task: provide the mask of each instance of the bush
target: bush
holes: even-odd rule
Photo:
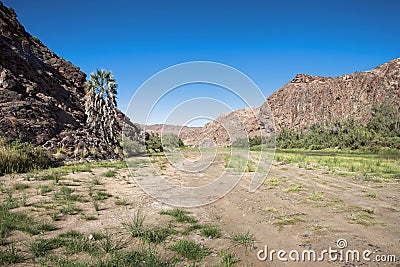
[[[122,140],[122,145],[124,153],[126,157],[130,157],[142,154],[145,152],[143,142],[142,144],[139,140],[135,140],[129,137],[124,137]]]
[[[393,107],[383,104],[372,108],[372,117],[366,125],[356,122],[354,119],[329,121],[322,124],[316,124],[307,129],[297,131],[285,128],[281,129],[277,136],[277,146],[280,148],[299,148],[315,150],[319,150],[328,148],[351,149],[353,150],[366,148],[371,151],[377,151],[381,148],[385,147],[398,149],[400,146],[400,113]]]
[[[146,149],[148,153],[154,153],[163,152],[164,150],[163,148],[161,139],[159,135],[157,134],[151,133],[147,133],[146,131],[145,138]]]
[[[184,144],[182,140],[177,135],[173,134],[163,134],[161,138],[163,148],[169,150],[175,150],[184,147]]]
[[[23,142],[16,140],[8,144],[3,138],[0,142],[0,176],[9,173],[19,173],[28,172],[34,170],[46,168],[50,167],[52,162],[50,154],[43,149],[36,147],[29,143]]]

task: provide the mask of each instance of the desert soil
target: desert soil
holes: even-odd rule
[[[222,229],[222,237],[217,239],[205,238],[195,231],[187,237],[176,237],[192,239],[210,248],[212,252],[200,262],[197,266],[217,266],[220,262],[219,252],[228,251],[236,254],[241,260],[234,266],[400,266],[400,209],[398,204],[400,200],[400,183],[377,183],[358,180],[353,177],[330,174],[321,168],[305,169],[293,164],[274,162],[262,186],[254,194],[247,191],[253,173],[247,172],[231,192],[212,204],[188,209],[200,223],[215,223]],[[145,179],[160,171],[165,178],[187,185],[200,185],[205,181],[211,180],[224,169],[223,161],[218,161],[203,174],[199,175],[192,173],[184,178],[169,162],[153,160],[155,164],[137,167],[131,174],[127,168],[117,169],[116,177],[105,177],[101,175],[112,168],[92,168],[92,172],[69,173],[59,181],[83,194],[87,194],[88,188],[94,178],[100,181],[94,188],[99,190],[104,189],[113,196],[101,202],[98,213],[87,203],[80,203],[81,211],[74,215],[66,215],[54,222],[58,229],[51,232],[46,232],[45,237],[51,237],[69,230],[76,230],[88,235],[93,231],[105,230],[121,234],[122,238],[127,238],[122,223],[131,220],[137,210],[141,210],[146,216],[146,223],[152,225],[164,224],[169,218],[158,213],[171,207],[148,195],[140,187],[134,179]],[[345,250],[373,251],[372,259],[377,255],[396,255],[398,261],[394,263],[330,261],[326,258],[323,262],[280,262],[274,255],[274,260],[260,261],[257,257],[258,251],[268,246],[269,250],[301,251],[311,249],[319,253],[326,248],[338,249],[336,242],[340,239],[345,239],[347,243]],[[51,181],[28,181],[25,174],[0,177],[6,188],[18,183],[28,184],[29,188],[14,193],[15,197],[26,195],[27,206],[14,209],[18,211],[26,211],[39,219],[47,219],[51,221],[49,212],[37,204],[51,202],[53,193],[38,195],[38,185],[54,183]],[[250,248],[232,243],[230,237],[236,233],[249,231],[255,239]],[[26,235],[14,231],[8,239],[20,244],[22,250],[26,250]],[[81,214],[98,216],[98,220],[85,220]],[[115,205],[116,198],[126,201],[128,205]],[[192,262],[183,260],[176,266],[186,266]],[[6,195],[2,193],[1,198],[5,199]],[[166,242],[173,243],[174,239]]]

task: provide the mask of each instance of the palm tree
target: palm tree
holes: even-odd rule
[[[89,127],[93,132],[102,136],[110,145],[118,143],[118,137],[116,133],[117,124],[116,101],[117,90],[116,92],[117,85],[112,73],[110,71],[102,70],[97,70],[96,72],[90,74],[90,78],[86,83],[87,93],[85,97],[86,98],[85,107],[85,113],[87,116],[87,123]]]

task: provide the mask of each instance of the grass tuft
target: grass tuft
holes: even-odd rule
[[[163,215],[168,215],[174,217],[174,218],[176,222],[185,223],[185,222],[190,223],[195,223],[198,221],[192,216],[188,215],[189,213],[189,212],[179,208],[173,208],[175,209],[168,210],[164,210],[160,211],[160,214]]]
[[[230,237],[232,244],[236,245],[240,245],[246,248],[246,250],[252,247],[253,244],[255,240],[254,234],[250,233],[250,230],[249,230],[245,232],[239,231],[235,233]]]
[[[176,252],[180,255],[188,259],[192,260],[199,261],[205,257],[206,256],[210,254],[210,249],[190,240],[178,240],[177,242],[169,247],[171,250]]]
[[[210,225],[204,225],[200,231],[201,235],[208,238],[218,238],[222,236],[221,231],[221,230],[218,226],[213,224],[208,224]]]

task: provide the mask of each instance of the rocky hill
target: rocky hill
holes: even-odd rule
[[[363,123],[367,122],[371,115],[371,110],[372,106],[385,102],[400,109],[400,59],[398,58],[370,70],[363,72],[356,72],[352,74],[347,74],[337,77],[324,77],[299,74],[290,82],[271,95],[261,109],[267,108],[267,103],[270,106],[275,120],[275,124],[278,129],[284,127],[295,129],[299,129],[306,128],[314,124],[335,119],[343,119],[352,118]]]
[[[185,144],[193,146],[200,145],[209,146],[213,142],[217,146],[222,147],[227,146],[237,139],[242,138],[253,137],[260,134],[262,130],[265,134],[273,131],[273,125],[268,112],[260,113],[260,107],[248,107],[250,108],[241,109],[233,112],[223,113],[216,119],[206,124],[204,127],[197,129],[188,128],[183,130],[181,134],[181,138]],[[208,138],[208,144],[203,142]]]
[[[83,101],[85,93],[84,84],[87,75],[70,62],[55,54],[37,38],[30,35],[19,22],[13,9],[5,7],[0,1],[0,137],[6,137],[12,139],[18,138],[50,149],[54,151],[58,148],[66,153],[74,151],[75,156],[92,156],[98,158],[111,158],[116,157],[115,146],[111,146],[93,134],[86,126],[86,120]],[[119,121],[121,125],[124,118],[123,114],[119,112]]]
[[[196,131],[201,129],[201,127],[192,127],[175,125],[159,124],[155,124],[151,125],[141,125],[141,128],[148,132],[156,133],[161,134],[161,133],[166,134],[182,135],[184,131],[185,132],[192,131]]]
[[[184,129],[180,135],[185,144],[194,145],[205,139],[211,139],[219,146],[226,146],[233,142],[237,133],[245,129],[250,137],[260,135],[260,131],[273,132],[273,126],[270,113],[272,112],[275,126],[277,131],[283,127],[294,129],[302,129],[310,127],[314,124],[336,119],[343,119],[352,118],[363,123],[367,122],[371,115],[371,107],[384,102],[400,109],[400,59],[397,58],[371,70],[363,72],[357,72],[336,77],[324,77],[299,74],[290,82],[271,95],[261,107],[248,108],[230,113],[223,114],[215,120],[209,123],[199,130]],[[223,125],[228,125],[230,136]]]

